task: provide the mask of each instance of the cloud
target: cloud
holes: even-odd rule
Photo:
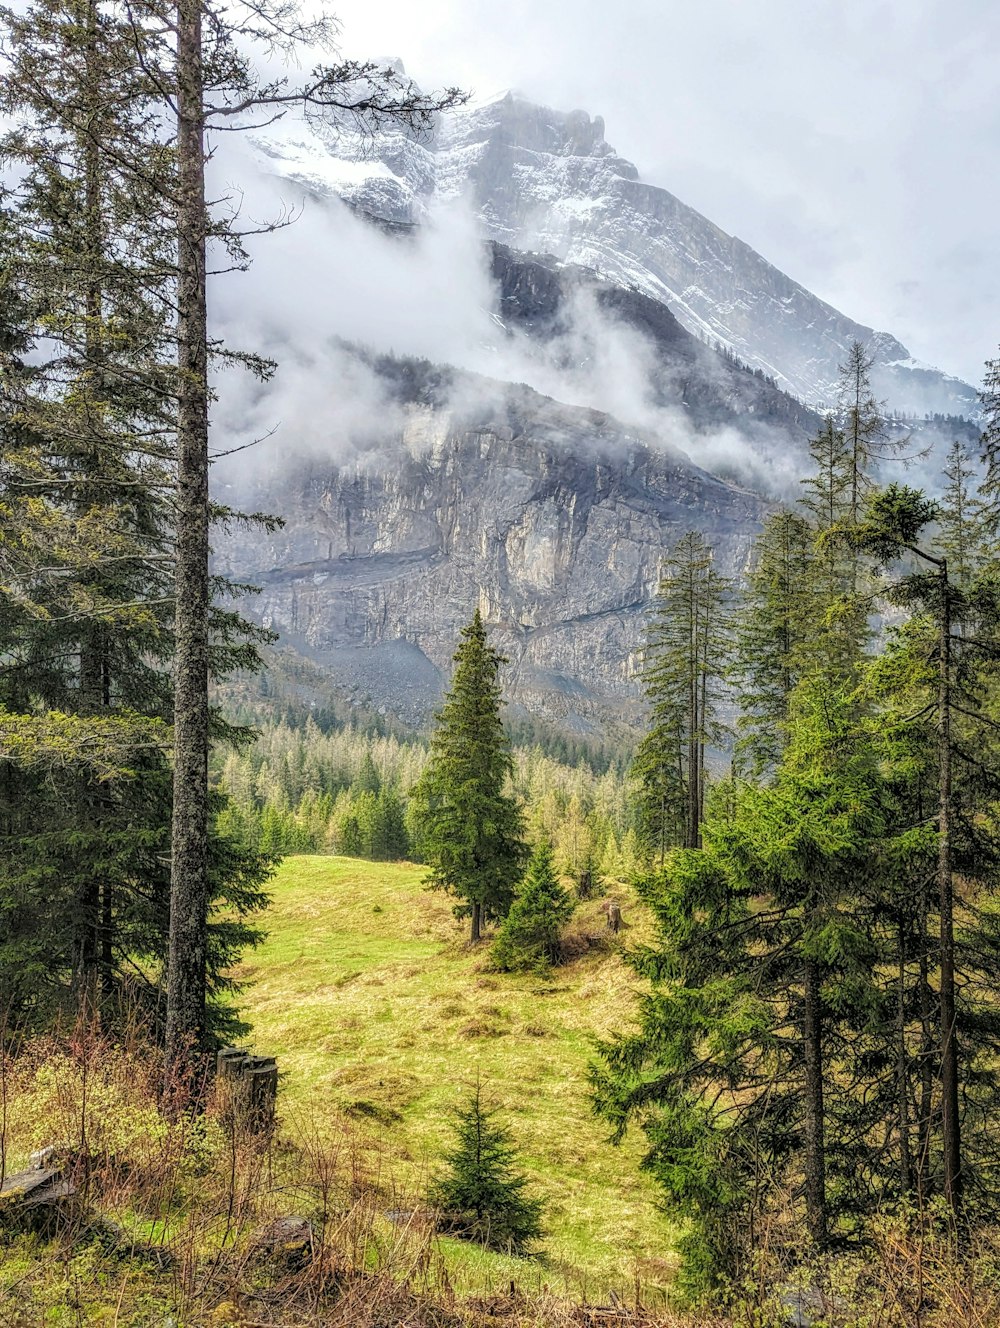
[[[418,6],[398,0],[338,0],[346,52],[394,51],[425,87],[458,83],[482,96],[510,86],[547,105],[604,114],[610,140],[651,182],[667,188],[853,319],[898,336],[916,356],[976,383],[1000,336],[1000,233],[994,221],[1000,209],[1000,7],[992,0],[911,0],[908,4],[851,0],[757,0],[705,0],[700,4],[664,5],[652,0],[579,0],[571,7],[562,0],[428,0]],[[965,265],[963,253],[978,253],[974,268]]]
[[[503,409],[503,383],[523,384],[559,402],[606,412],[650,443],[686,451],[697,464],[770,491],[793,481],[799,459],[788,456],[785,440],[761,428],[754,443],[731,429],[695,434],[652,342],[602,308],[586,285],[574,291],[561,313],[561,331],[545,343],[504,326],[481,229],[472,209],[461,201],[439,206],[415,233],[389,234],[359,217],[337,199],[304,198],[296,186],[264,174],[246,144],[213,162],[213,192],[231,198],[244,226],[265,226],[270,219],[291,217],[291,223],[249,242],[254,260],[248,273],[218,278],[213,287],[213,332],[231,346],[272,357],[278,363],[272,380],[263,384],[232,368],[220,375],[214,420],[217,451],[241,447],[257,438],[264,440],[220,464],[224,481],[264,479],[294,459],[314,458],[330,464],[379,464],[404,435],[406,415],[382,378],[346,342],[374,353],[425,359],[475,376],[456,379],[449,405],[453,415],[483,415]]]

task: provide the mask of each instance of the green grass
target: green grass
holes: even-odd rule
[[[317,856],[288,858],[273,883],[267,940],[239,972],[251,983],[244,1000],[256,1050],[277,1056],[282,1074],[282,1113],[289,1132],[322,1130],[333,1121],[348,1121],[364,1147],[377,1152],[380,1184],[417,1198],[450,1138],[449,1114],[478,1077],[511,1126],[530,1174],[548,1204],[544,1262],[515,1268],[517,1279],[593,1296],[666,1283],[673,1267],[671,1227],[655,1209],[655,1188],[638,1170],[638,1141],[613,1149],[589,1107],[585,1074],[594,1038],[629,1026],[635,980],[614,952],[594,949],[545,978],[489,973],[485,946],[470,951],[446,896],[422,888],[422,867]],[[510,1262],[449,1240],[446,1245],[458,1277],[484,1286],[516,1275]],[[598,902],[580,907],[572,929],[599,934],[604,925]],[[637,906],[621,895],[626,918],[641,924]]]

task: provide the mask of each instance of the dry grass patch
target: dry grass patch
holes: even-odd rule
[[[276,1055],[287,1074],[283,1090],[286,1112],[306,1117],[316,1092],[347,1109],[358,1132],[369,1132],[384,1152],[381,1167],[405,1188],[419,1190],[450,1140],[450,1113],[479,1076],[511,1123],[528,1169],[549,1206],[548,1268],[567,1290],[633,1295],[637,1265],[659,1270],[671,1259],[672,1230],[656,1209],[654,1187],[638,1170],[638,1146],[614,1150],[590,1110],[585,1075],[595,1036],[604,1037],[630,1025],[635,981],[607,932],[599,899],[582,905],[573,925],[596,938],[575,961],[554,971],[550,979],[490,973],[485,948],[471,950],[445,896],[422,888],[423,868],[407,864],[377,864],[346,858],[300,857],[286,860],[274,885],[268,940],[247,968],[255,980],[246,1001],[258,1048]],[[634,940],[643,926],[640,906],[623,892],[618,895]],[[503,1276],[486,1255],[474,1277]]]

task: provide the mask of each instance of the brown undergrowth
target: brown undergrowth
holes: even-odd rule
[[[297,1120],[293,1139],[280,1127],[266,1139],[227,1131],[209,1082],[163,1087],[162,1061],[135,1025],[105,1037],[94,1019],[81,1019],[68,1035],[37,1039],[6,1053],[0,1066],[0,1158],[6,1176],[28,1167],[33,1151],[51,1149],[47,1165],[61,1165],[76,1191],[57,1217],[0,1212],[0,1323],[6,1328],[105,1324],[120,1328],[210,1328],[217,1325],[355,1328],[471,1328],[690,1322],[628,1304],[587,1308],[547,1285],[545,1265],[523,1260],[524,1275],[468,1295],[453,1284],[449,1246],[416,1195],[400,1190],[367,1139],[362,1144],[343,1115],[316,1101],[311,1121]]]
[[[208,1083],[162,1086],[162,1062],[134,1024],[106,1037],[93,1020],[80,1020],[69,1034],[31,1041],[0,1061],[0,1159],[6,1176],[28,1165],[31,1152],[50,1146],[77,1193],[53,1226],[0,1215],[0,1323],[5,1328],[73,1328],[92,1324],[120,1328],[490,1328],[632,1328],[774,1328],[796,1322],[822,1328],[998,1328],[1000,1324],[1000,1241],[983,1237],[959,1260],[945,1232],[909,1217],[885,1218],[864,1250],[814,1264],[788,1265],[788,1232],[761,1233],[757,1271],[732,1299],[728,1315],[643,1308],[641,1287],[632,1299],[591,1306],[561,1292],[544,1261],[511,1261],[501,1278],[472,1294],[454,1283],[454,1244],[438,1234],[418,1195],[399,1188],[367,1138],[363,1145],[344,1116],[315,1101],[312,1117],[264,1139],[227,1132]]]

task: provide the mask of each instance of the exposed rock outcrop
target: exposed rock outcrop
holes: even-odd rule
[[[736,574],[746,566],[752,536],[768,507],[762,499],[700,470],[681,452],[628,430],[605,414],[558,404],[527,389],[477,383],[475,391],[456,391],[467,384],[403,364],[395,388],[403,406],[401,429],[373,455],[345,466],[319,461],[292,467],[260,498],[286,519],[285,529],[271,536],[236,536],[217,551],[224,568],[263,587],[251,608],[291,644],[332,670],[365,697],[415,723],[427,719],[449,674],[458,631],[479,605],[509,660],[508,690],[525,709],[585,729],[635,714],[641,691],[637,677],[647,612],[663,554],[685,530],[698,528],[714,544],[722,573]],[[459,408],[450,403],[459,398],[477,403]]]
[[[395,223],[421,223],[434,202],[464,197],[471,200],[489,237],[517,249],[541,252],[593,270],[624,289],[633,289],[667,305],[689,332],[719,342],[800,399],[817,406],[836,399],[837,367],[855,338],[872,347],[877,361],[875,388],[894,409],[919,414],[971,414],[978,408],[973,387],[915,359],[894,336],[865,327],[821,300],[735,236],[730,235],[663,188],[640,180],[636,168],[605,141],[603,121],[582,111],[558,112],[509,93],[482,104],[443,115],[431,136],[421,137],[398,130],[361,145],[335,122],[313,114],[307,123],[287,118],[256,139],[263,169],[294,181],[315,195],[339,196],[368,214]]]

